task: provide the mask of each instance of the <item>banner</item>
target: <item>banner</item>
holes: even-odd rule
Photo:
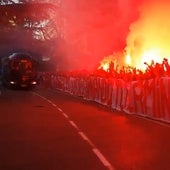
[[[80,96],[86,100],[91,100],[107,106],[120,111],[123,111],[129,114],[135,114],[147,117],[154,119],[163,121],[170,122],[170,77],[161,77],[147,80],[147,79],[128,82],[122,79],[118,79],[109,77],[106,78],[98,76],[92,75],[84,76],[73,76],[55,75],[55,74],[51,76],[51,87],[56,88],[69,93],[72,95]],[[44,79],[44,83],[45,85],[49,83],[48,76],[50,75],[46,75]]]

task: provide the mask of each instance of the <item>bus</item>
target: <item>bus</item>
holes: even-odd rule
[[[25,88],[25,87],[29,88],[34,87],[37,85],[36,68],[36,64],[35,60],[33,60],[32,56],[26,53],[14,53],[6,57],[2,58],[1,64],[1,68],[2,80],[4,85],[10,87],[18,87]]]

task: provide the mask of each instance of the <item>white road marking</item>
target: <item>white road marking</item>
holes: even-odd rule
[[[52,101],[48,100],[50,99],[45,99],[51,104],[52,104]]]
[[[75,129],[79,130],[78,126],[72,121],[70,119],[69,122]]]
[[[55,107],[57,107],[57,105],[53,103],[51,104]]]
[[[88,141],[88,137],[82,132],[78,132],[81,137],[85,140]]]
[[[50,100],[44,97],[39,94],[34,92],[34,94],[40,97],[45,100],[53,106],[57,107],[58,111],[60,111],[65,118],[67,118],[67,119],[72,126],[73,127],[77,130],[78,133],[82,138],[83,139],[89,144],[92,148],[93,153],[95,154],[105,167],[109,170],[116,170],[113,167],[105,157],[100,151],[91,141],[87,136],[86,134],[81,131],[80,130],[80,129],[73,121],[69,119],[68,115],[61,110],[63,109],[61,109]]]
[[[114,170],[114,169],[111,165],[103,155],[97,148],[93,148],[93,151],[103,164],[107,167],[108,167],[109,170]]]
[[[62,109],[61,109],[58,107],[57,106],[58,111],[63,112]]]
[[[69,117],[66,113],[62,112],[62,114],[65,118],[69,119]]]
[[[95,148],[95,146],[87,136],[81,131],[78,132],[78,133],[89,145],[93,148]]]

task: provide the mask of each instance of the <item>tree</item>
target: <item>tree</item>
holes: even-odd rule
[[[0,40],[1,50],[15,48],[28,48],[43,53],[43,52],[47,55],[51,56],[52,51],[54,43],[60,36],[59,27],[57,18],[57,14],[58,6],[51,3],[40,1],[43,3],[38,2],[30,3],[35,1],[29,1],[25,0],[24,2],[23,0],[18,3],[15,1],[1,1],[0,10],[0,35],[1,39]]]

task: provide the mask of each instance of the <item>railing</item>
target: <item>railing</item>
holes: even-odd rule
[[[69,94],[81,97],[86,100],[89,100],[97,102],[101,104],[120,111],[123,111],[129,114],[134,114],[139,115],[158,120],[164,121],[170,123],[170,77],[163,77],[146,80],[142,80],[132,81],[126,82],[124,79],[106,78],[92,75],[90,76],[61,75],[53,74],[48,78],[48,84],[44,78],[44,83],[52,88],[60,90],[69,93]]]

